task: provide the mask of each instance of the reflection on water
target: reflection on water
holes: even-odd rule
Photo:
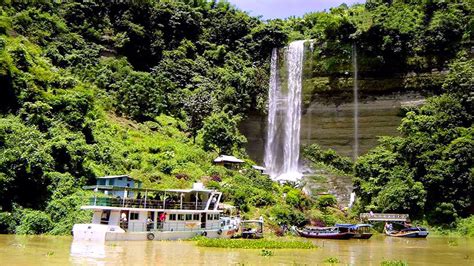
[[[0,235],[0,265],[91,265],[133,265],[137,264],[148,265],[174,265],[219,264],[223,265],[234,264],[259,265],[292,264],[322,265],[324,260],[329,257],[336,257],[345,265],[379,265],[382,260],[403,260],[412,265],[474,265],[474,239],[438,237],[431,236],[426,239],[413,239],[391,238],[380,235],[368,240],[313,240],[319,248],[312,250],[274,250],[274,257],[262,257],[259,250],[204,248],[196,247],[191,241],[157,241],[107,242],[103,244],[81,243],[72,243],[71,237]]]
[[[98,243],[82,242],[72,242],[70,250],[70,260],[73,264],[90,263],[94,263],[99,265],[104,264],[99,262],[105,262],[107,257],[105,242]],[[117,253],[120,257],[120,253],[123,253],[123,249],[119,249]],[[112,254],[112,248],[108,252],[110,257]]]

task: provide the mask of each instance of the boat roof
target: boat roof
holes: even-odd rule
[[[309,226],[305,226],[305,228],[315,230],[324,230],[335,229],[338,227],[325,227]]]
[[[128,175],[109,175],[111,176],[106,176],[96,177],[96,179],[107,179],[124,178],[128,178],[136,181],[140,181]]]
[[[242,220],[241,223],[263,223],[263,221],[259,220]]]
[[[222,213],[222,211],[218,210],[195,210],[173,209],[169,209],[147,208],[125,207],[100,206],[84,205],[86,206],[81,206],[82,211],[83,210],[108,210],[129,211],[154,211],[170,213],[185,214],[211,213]]]
[[[337,227],[347,228],[356,229],[360,227],[372,227],[372,225],[370,224],[335,224],[336,228]]]
[[[244,163],[244,161],[235,157],[236,156],[221,155],[214,159],[214,162],[218,163],[219,162],[223,162],[240,163]]]
[[[126,187],[122,186],[104,185],[93,185],[89,186],[83,186],[83,189],[88,190],[98,190],[119,191],[125,191],[123,190],[138,192],[166,192],[181,193],[200,192],[204,192],[208,193],[212,192],[216,192],[218,191],[203,188],[185,189],[154,189],[142,188]]]
[[[255,165],[253,165],[252,168],[257,170],[264,171],[266,170],[266,168],[261,166]]]

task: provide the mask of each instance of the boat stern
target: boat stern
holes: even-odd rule
[[[95,224],[75,224],[72,230],[74,241],[89,241],[102,242],[106,240],[106,236],[108,232],[119,233],[126,233],[123,229],[118,226],[111,225]]]

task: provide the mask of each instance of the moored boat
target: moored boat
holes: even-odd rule
[[[347,232],[341,232],[338,227],[306,227],[302,229],[295,228],[297,232],[300,236],[308,238],[331,239],[348,239],[352,237],[353,233]]]
[[[399,237],[418,238],[425,238],[427,237],[429,233],[425,228],[419,227],[407,227],[409,228],[404,228],[400,230],[390,230],[386,229],[384,230],[386,235],[394,237]]]
[[[359,239],[368,239],[373,235],[370,231],[370,228],[373,226],[369,224],[336,224],[335,227],[338,227],[340,232],[347,232],[352,233],[352,238]]]
[[[163,190],[143,189],[140,182],[128,176],[110,176],[98,178],[97,185],[84,188],[93,189],[97,194],[89,200],[89,204],[80,208],[84,210],[89,210],[93,212],[92,222],[88,224],[75,224],[73,228],[74,240],[98,241],[121,240],[165,240],[186,239],[201,235],[211,238],[231,238],[238,229],[236,225],[240,222],[236,222],[230,218],[221,216],[221,212],[218,208],[222,193],[217,191],[204,188],[201,183],[195,183],[192,189],[175,189]]]
[[[243,238],[252,239],[256,239],[263,238],[263,220],[242,220],[240,224],[241,232],[240,236]]]

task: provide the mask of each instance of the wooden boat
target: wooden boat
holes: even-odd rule
[[[370,231],[370,228],[373,226],[369,224],[336,224],[335,227],[338,227],[340,232],[347,232],[352,233],[352,238],[359,239],[368,239],[373,235]]]
[[[300,236],[308,238],[330,239],[348,239],[352,237],[354,233],[346,232],[341,232],[338,227],[306,227],[301,230],[300,229],[296,229],[296,230]]]
[[[263,238],[263,220],[242,220],[240,224],[241,230],[241,234],[240,234],[242,238],[252,239],[256,239]]]
[[[425,238],[427,237],[429,233],[425,228],[419,227],[410,227],[408,228],[404,228],[398,231],[396,230],[385,230],[385,234],[389,236],[395,237],[399,237],[418,238]]]

